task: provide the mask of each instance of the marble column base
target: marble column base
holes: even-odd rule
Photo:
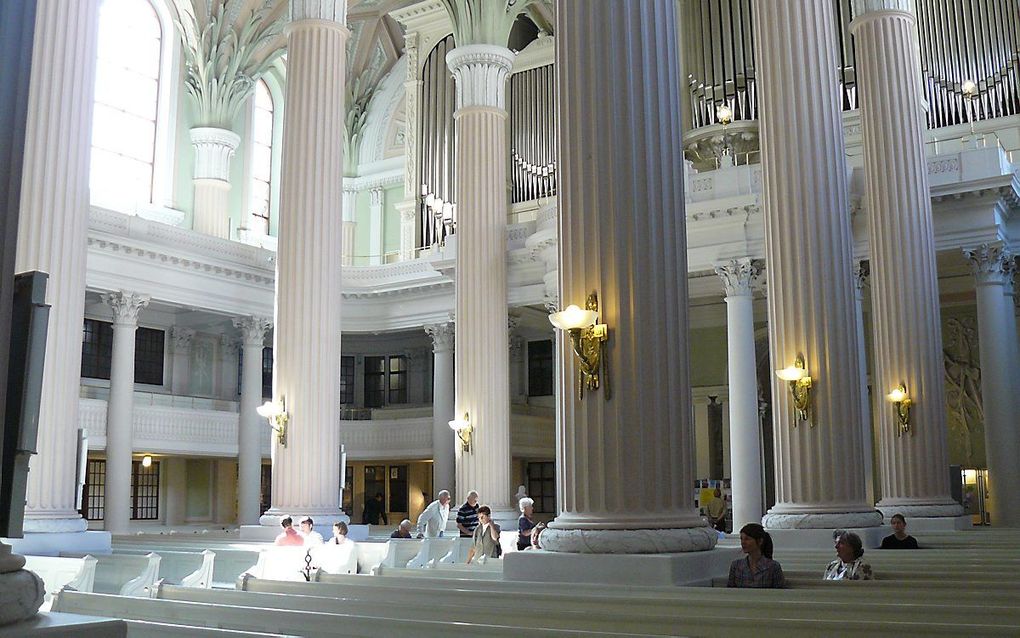
[[[909,520],[913,518],[937,518],[942,517],[955,518],[963,515],[963,506],[951,500],[945,503],[911,504],[904,503],[902,504],[890,503],[883,499],[876,507],[885,517],[886,523],[894,514],[901,514]]]
[[[43,533],[25,533],[24,538],[10,538],[0,539],[11,546],[15,552],[25,555],[58,556],[60,552],[89,553],[95,555],[112,553],[111,534],[105,531],[82,531],[66,533],[55,532]]]
[[[717,531],[707,527],[668,529],[560,529],[549,526],[542,532],[541,539],[543,549],[557,553],[602,554],[656,554],[698,552],[713,549],[718,539]]]
[[[548,552],[544,550],[507,553],[503,560],[503,579],[509,581],[555,582],[568,583],[594,583],[606,585],[645,586],[711,586],[713,578],[726,578],[731,562],[741,556],[739,548],[715,548],[710,550],[684,553],[623,555],[619,554],[589,554]]]
[[[876,510],[871,510],[852,512],[777,512],[773,508],[762,519],[762,524],[771,531],[781,529],[797,530],[824,529],[830,530],[837,529],[864,528],[876,527],[882,524],[882,514]]]
[[[843,529],[856,533],[861,539],[864,548],[876,548],[880,546],[882,538],[890,533],[889,528],[875,527],[837,527],[822,529],[768,529],[777,552],[781,553],[790,550],[833,550],[834,546],[832,534],[835,529]]]
[[[24,518],[23,528],[23,532],[27,534],[32,533],[72,533],[83,532],[87,530],[87,521],[80,516],[63,517],[59,518],[53,517],[33,517],[29,514]]]
[[[23,569],[17,569],[4,573],[0,573],[0,625],[5,625],[25,620],[35,616],[44,601],[45,588],[42,580],[33,572]],[[18,557],[23,565],[25,559]],[[9,547],[5,549],[9,552]]]

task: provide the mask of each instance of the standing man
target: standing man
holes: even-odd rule
[[[716,488],[714,492],[714,498],[707,505],[706,512],[711,524],[716,531],[726,532],[726,521],[727,505],[725,500],[722,496],[721,489]]]
[[[441,490],[438,494],[438,498],[427,506],[420,516],[417,522],[417,534],[419,538],[423,537],[428,538],[442,537],[449,517],[451,496],[449,490]]]
[[[366,501],[363,514],[363,524],[378,525],[381,517],[384,525],[388,525],[388,519],[386,513],[384,498],[383,493],[377,492],[374,499]]]
[[[305,546],[311,546],[320,545],[324,543],[322,535],[313,529],[313,518],[307,516],[300,521],[300,535],[303,537]]]
[[[476,491],[472,490],[468,492],[466,501],[458,510],[456,521],[461,537],[472,537],[475,529],[478,524],[478,511],[479,507],[478,502],[479,496]]]

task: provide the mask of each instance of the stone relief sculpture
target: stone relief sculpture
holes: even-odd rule
[[[978,359],[978,340],[974,317],[950,318],[946,324],[944,339],[944,356],[948,428],[950,436],[950,458],[968,467],[984,466],[983,431],[984,418],[981,397],[981,371]],[[981,449],[976,451],[975,444]]]

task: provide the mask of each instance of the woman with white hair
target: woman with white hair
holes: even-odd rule
[[[844,530],[837,530],[833,532],[833,537],[837,558],[827,565],[824,575],[824,580],[873,580],[873,574],[871,566],[863,560],[864,550],[862,540],[856,533]]]
[[[534,511],[534,500],[528,497],[520,498],[519,504],[519,508],[521,512],[518,523],[519,535],[517,543],[517,547],[519,551],[523,551],[531,545],[532,540],[532,530],[536,525],[532,518]]]

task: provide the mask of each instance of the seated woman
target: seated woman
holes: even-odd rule
[[[536,550],[541,549],[541,544],[540,537],[546,526],[545,522],[539,522],[531,531],[529,546],[524,549],[529,550]]]
[[[833,534],[837,559],[829,563],[824,574],[824,580],[869,580],[873,579],[872,567],[862,559],[864,552],[862,540],[856,533],[843,530],[836,530]]]
[[[333,536],[327,544],[341,545],[354,542],[347,539],[347,535],[349,530],[347,524],[343,522],[335,522],[333,528]]]
[[[906,524],[905,517],[901,514],[897,513],[892,516],[891,521],[891,526],[894,531],[894,533],[884,538],[881,545],[880,549],[918,549],[919,547],[916,539],[906,533]]]
[[[772,559],[773,553],[773,543],[771,537],[759,523],[749,523],[740,530],[741,549],[747,555],[732,562],[730,567],[727,587],[752,588],[785,588],[785,578],[780,564]]]
[[[474,559],[479,559],[479,563],[483,563],[489,558],[494,558],[498,556],[500,527],[491,519],[491,509],[486,505],[481,505],[477,512],[478,524],[473,533],[473,544],[468,553],[467,564],[471,564]]]

